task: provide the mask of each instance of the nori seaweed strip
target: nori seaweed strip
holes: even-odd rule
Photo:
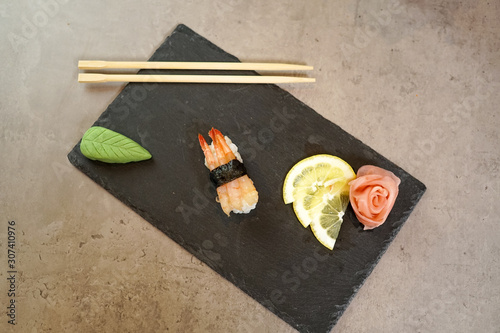
[[[247,174],[246,170],[243,164],[238,159],[233,159],[227,163],[218,167],[214,169],[210,172],[210,179],[216,188],[232,181],[238,178]]]

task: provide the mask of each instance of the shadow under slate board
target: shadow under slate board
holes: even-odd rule
[[[150,151],[153,157],[150,161],[117,165],[88,160],[81,154],[78,143],[67,156],[72,164],[192,254],[300,332],[329,332],[333,327],[400,229],[425,191],[425,186],[406,172],[277,86],[272,85],[216,84],[152,84],[129,83],[94,124],[114,130],[131,138]],[[392,212],[384,225],[372,231],[364,231],[350,207],[346,213],[337,244],[331,252],[318,243],[309,228],[303,228],[295,217],[292,206],[283,204],[282,191],[284,177],[292,166],[301,159],[319,153],[336,155],[348,162],[356,170],[364,164],[373,164],[392,171],[401,178],[400,193]],[[212,126],[220,130],[238,145],[246,167],[259,192],[259,202],[255,210],[245,215],[233,214],[228,218],[215,200],[216,192],[209,180],[209,172],[204,165],[204,157],[197,140],[198,132],[206,136]],[[179,25],[151,57],[150,61],[239,61],[184,25]],[[250,71],[241,71],[238,75],[258,75]],[[142,70],[141,73],[155,73],[155,70]]]

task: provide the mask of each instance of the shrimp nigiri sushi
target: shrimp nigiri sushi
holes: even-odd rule
[[[258,194],[252,181],[248,176],[242,160],[237,148],[227,136],[223,136],[219,130],[212,128],[209,133],[209,135],[213,142],[209,146],[201,134],[198,134],[199,142],[205,156],[205,164],[210,171],[210,179],[217,189],[218,198],[216,199],[221,205],[223,212],[229,216],[231,212],[238,213],[248,213],[255,208],[258,201]]]

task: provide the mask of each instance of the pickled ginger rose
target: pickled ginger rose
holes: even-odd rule
[[[350,202],[359,221],[365,226],[364,230],[372,229],[379,226],[384,223],[394,204],[398,193],[398,187],[400,183],[400,179],[391,172],[375,166],[369,165],[364,165],[358,171],[357,178],[349,182],[350,188]]]

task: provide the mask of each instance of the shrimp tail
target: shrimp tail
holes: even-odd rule
[[[225,164],[232,160],[236,158],[230,147],[228,145],[225,138],[222,133],[218,129],[212,128],[209,133],[209,135],[212,139],[214,143],[215,150],[220,164]]]
[[[201,134],[198,134],[198,138],[200,146],[202,149],[204,153],[205,155],[208,148],[209,150],[209,148],[208,144],[204,138]]]
[[[212,170],[217,167],[217,165],[216,161],[208,144],[204,138],[201,134],[198,134],[198,136],[199,142],[205,156],[206,161],[209,169]]]

